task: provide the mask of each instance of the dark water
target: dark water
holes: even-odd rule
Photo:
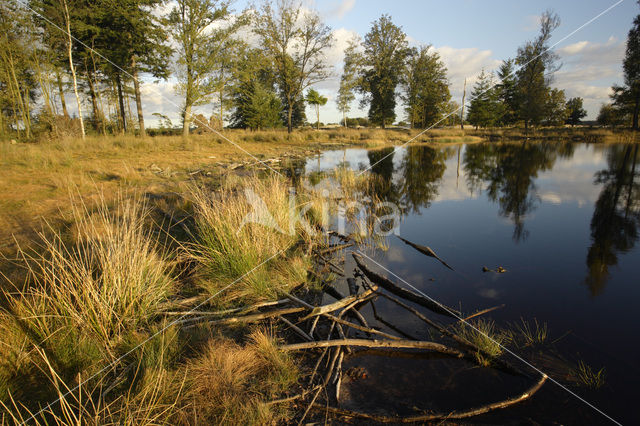
[[[638,246],[640,219],[640,162],[637,145],[534,144],[525,142],[512,144],[480,144],[434,148],[419,146],[373,150],[354,149],[327,152],[306,162],[305,171],[329,170],[344,162],[357,171],[379,161],[371,170],[380,177],[378,196],[399,206],[402,213],[400,236],[432,248],[455,269],[455,273],[391,236],[388,251],[378,250],[372,255],[379,263],[440,302],[469,312],[505,303],[505,307],[487,315],[503,328],[522,318],[548,324],[549,334],[546,344],[534,349],[509,346],[516,352],[593,405],[624,424],[640,424],[640,250]],[[408,355],[392,358],[376,353],[362,352],[346,361],[345,366],[366,366],[370,373],[367,379],[345,384],[345,406],[378,413],[413,415],[430,410],[440,411],[467,408],[517,395],[531,385],[530,381],[463,362]],[[508,424],[610,424],[606,417],[549,381],[530,401],[492,414],[470,419],[469,423]],[[379,299],[375,308],[396,328],[415,338],[429,338],[429,328],[402,310]],[[596,390],[577,385],[567,372],[581,360],[596,370],[605,368],[605,385]],[[507,273],[482,272],[483,266],[493,269],[503,266]],[[353,264],[347,255],[346,271],[353,270]],[[390,330],[389,326],[372,320],[381,329]]]

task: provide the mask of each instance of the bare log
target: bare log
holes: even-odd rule
[[[446,307],[412,291],[402,288],[389,279],[371,270],[365,263],[361,256],[355,253],[352,253],[357,265],[362,271],[367,278],[394,294],[415,303],[427,308],[436,313],[458,319],[461,313],[451,308]]]
[[[432,249],[427,246],[416,244],[403,238],[398,236],[398,238],[406,244],[412,247],[418,251],[428,256],[436,259],[442,263],[446,267],[453,271],[454,269],[438,256]]]
[[[359,347],[376,348],[413,349],[417,349],[430,350],[450,355],[460,358],[466,356],[461,351],[438,343],[427,341],[397,340],[379,340],[357,339],[339,339],[337,340],[332,340],[309,342],[285,345],[281,345],[280,349],[289,351],[292,350],[300,350],[327,347],[355,346]]]
[[[466,410],[447,412],[435,413],[423,415],[406,417],[395,417],[381,416],[349,410],[332,407],[328,407],[324,405],[314,404],[312,408],[326,410],[334,414],[351,417],[361,418],[383,423],[413,423],[440,420],[460,419],[472,417],[491,411],[508,407],[528,399],[536,393],[543,385],[547,379],[547,375],[542,375],[540,379],[534,385],[518,396],[505,400]]]

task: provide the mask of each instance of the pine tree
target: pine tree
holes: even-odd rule
[[[319,107],[326,104],[328,99],[320,94],[314,89],[310,89],[307,93],[306,100],[309,105],[314,105],[316,109],[317,123],[317,130],[319,130],[320,123],[319,118]]]
[[[623,62],[624,86],[613,86],[614,93],[612,97],[615,106],[620,109],[623,115],[629,113],[632,118],[631,128],[638,131],[638,120],[640,109],[640,15],[637,15],[633,22],[633,25],[628,34],[627,40],[626,53]]]
[[[476,82],[471,93],[471,99],[468,111],[467,120],[476,127],[491,127],[496,126],[503,114],[503,106],[499,98],[499,92],[494,86],[493,73],[486,73],[483,69]]]

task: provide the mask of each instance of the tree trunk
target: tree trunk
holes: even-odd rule
[[[188,102],[185,106],[183,125],[183,137],[188,137],[189,135],[189,130],[191,118],[191,111],[192,107]]]
[[[121,129],[122,133],[126,133],[127,129],[127,125],[125,111],[124,100],[121,80],[120,73],[116,73],[116,81],[118,101],[119,111],[119,115],[121,119]]]
[[[291,133],[292,131],[292,112],[293,106],[291,101],[289,97],[288,98],[288,110],[287,114],[288,118],[287,129],[288,133]]]
[[[633,113],[632,128],[634,130],[638,130],[639,108],[640,110],[640,92],[639,90],[635,97],[635,101]]]
[[[58,89],[59,90],[60,100],[64,117],[67,118],[69,117],[68,111],[66,105],[62,81],[59,71],[56,70],[56,74]]]
[[[132,60],[132,73],[134,85],[135,98],[140,132],[140,136],[142,137],[146,136],[144,121],[142,105],[140,88],[138,76],[138,71],[136,63],[135,55]]]
[[[345,128],[349,127],[347,125],[346,113],[343,109],[343,116],[344,126]]]
[[[464,130],[464,111],[466,92],[466,79],[465,77],[464,83],[463,92],[461,109],[461,113],[460,115],[461,121],[460,126],[461,124],[461,129]]]
[[[317,119],[317,130],[319,130],[319,105],[316,105]]]
[[[90,91],[91,100],[94,119],[94,127],[96,131],[99,131],[100,123],[101,119],[98,107],[96,94],[91,73],[88,69],[87,71],[87,79]]]
[[[78,116],[80,122],[81,132],[81,136],[84,141],[85,138],[85,133],[83,120],[82,109],[80,98],[77,85],[77,81],[75,69],[73,62],[72,49],[72,39],[70,27],[70,17],[68,9],[66,0],[62,0],[64,7],[64,12],[66,24],[67,33],[68,41],[68,54],[70,69],[71,71],[75,97],[77,102]]]

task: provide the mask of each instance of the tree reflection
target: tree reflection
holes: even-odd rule
[[[499,203],[501,215],[510,219],[514,224],[513,238],[517,243],[527,238],[528,232],[525,228],[524,218],[536,208],[538,199],[536,191],[535,180],[539,172],[550,169],[553,165],[558,154],[565,156],[571,156],[573,151],[569,144],[531,144],[524,141],[520,144],[484,144],[467,146],[463,160],[468,189],[472,192],[479,192],[486,188],[486,193],[491,200]]]
[[[375,194],[384,201],[396,202],[398,197],[397,189],[393,182],[393,177],[394,167],[393,160],[395,153],[395,149],[391,147],[381,149],[369,150],[367,154],[371,168],[371,172],[376,176],[373,182]]]
[[[635,182],[638,146],[628,145],[624,146],[616,145],[610,148],[608,154],[608,168],[597,173],[595,177],[595,184],[604,184],[603,188],[596,203],[590,227],[592,243],[588,251],[586,262],[589,270],[585,282],[593,296],[601,293],[609,276],[609,267],[617,264],[619,252],[627,252],[633,248],[638,238],[638,227],[640,220],[640,184]]]
[[[403,159],[402,174],[402,178],[398,186],[398,191],[400,196],[397,202],[400,208],[403,212],[412,211],[417,213],[421,207],[428,207],[433,200],[438,194],[438,189],[446,168],[446,160],[455,154],[455,149],[435,149],[428,146],[415,145],[407,147],[405,158]]]

